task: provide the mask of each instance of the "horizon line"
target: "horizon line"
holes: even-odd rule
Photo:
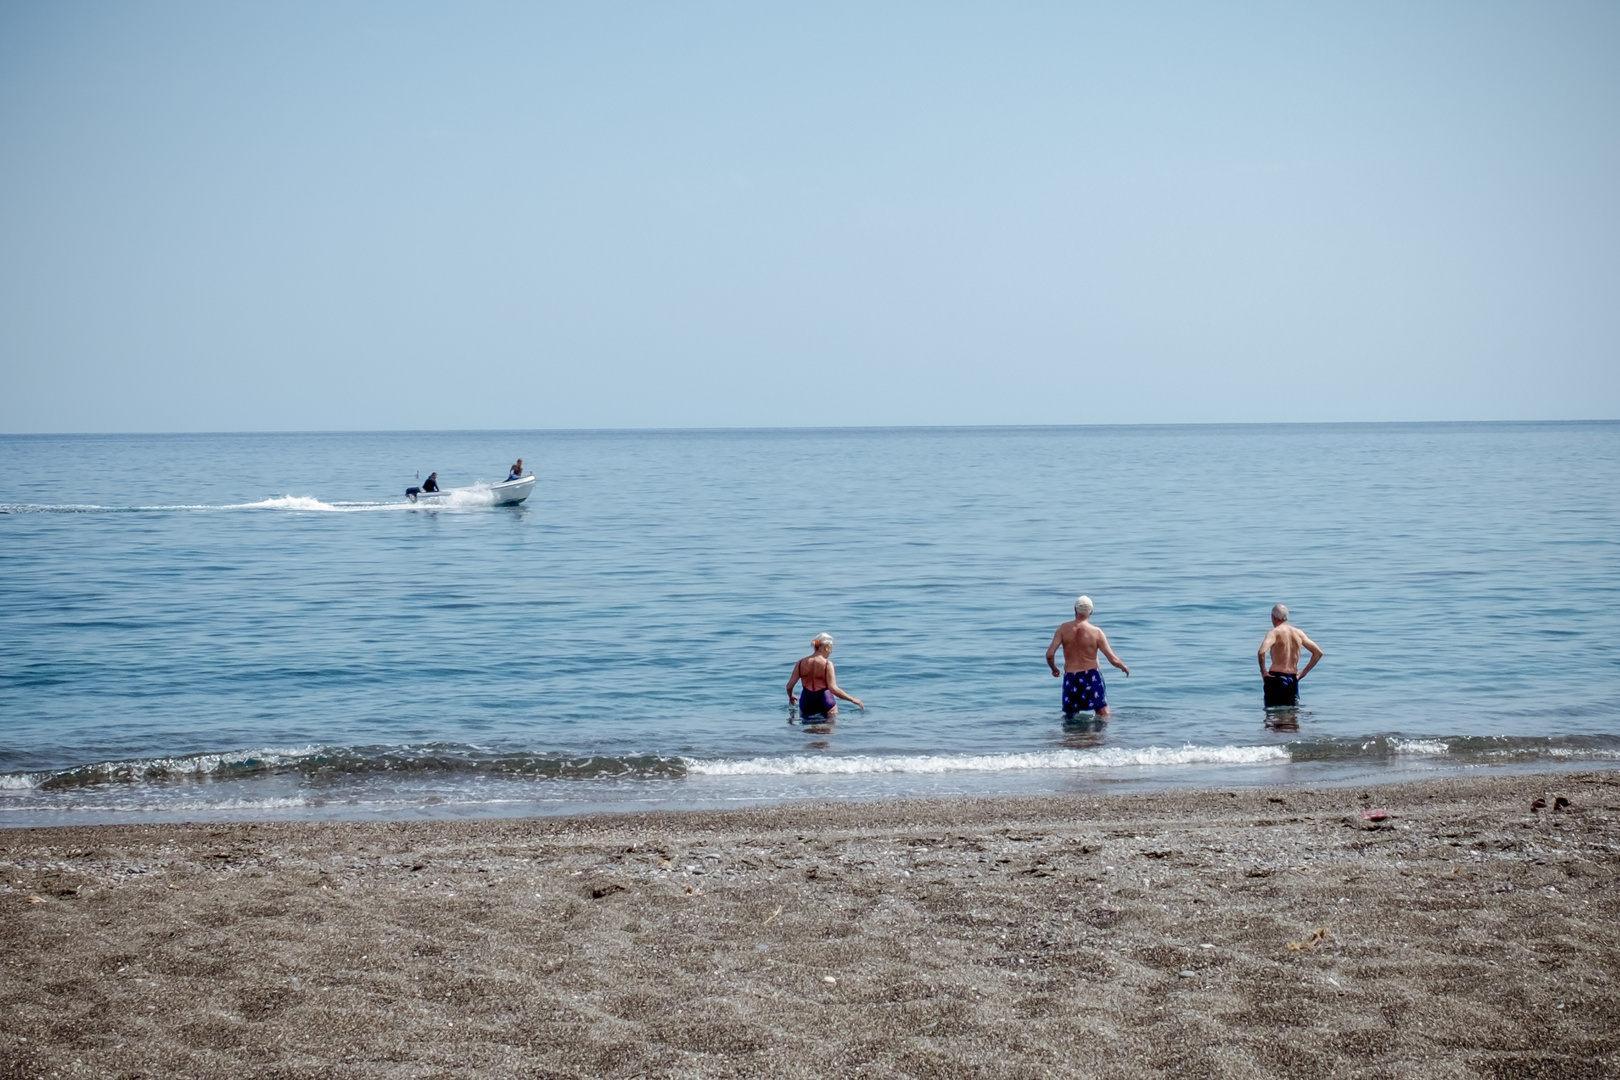
[[[620,427],[362,428],[191,430],[163,430],[0,432],[0,438],[272,436],[505,434],[627,434],[757,432],[817,432],[995,430],[1161,429],[1182,428],[1250,428],[1478,426],[1566,426],[1618,424],[1620,418],[1591,418],[1573,419],[1405,420],[1130,422],[1061,424],[1047,423],[785,425],[630,426]]]

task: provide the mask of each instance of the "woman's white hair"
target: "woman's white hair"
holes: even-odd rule
[[[1081,595],[1076,599],[1074,607],[1075,613],[1077,617],[1089,615],[1094,612],[1094,606],[1093,602],[1089,596]]]
[[[834,643],[834,638],[829,634],[824,632],[817,635],[813,640],[813,644],[824,644],[831,648]]]

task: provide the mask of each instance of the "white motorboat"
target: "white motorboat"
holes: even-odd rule
[[[515,505],[524,501],[531,493],[535,485],[535,477],[532,473],[526,476],[491,486],[490,491],[494,499],[494,505]]]
[[[492,505],[499,506],[519,504],[529,497],[535,485],[536,477],[532,473],[526,476],[486,486],[441,489],[434,491],[407,490],[407,497],[414,502],[440,503],[453,502],[460,505]]]

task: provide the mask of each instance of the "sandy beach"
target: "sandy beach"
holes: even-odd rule
[[[725,812],[463,822],[109,826],[0,831],[4,967],[0,974],[0,1077],[1258,1076],[1601,1077],[1620,1075],[1620,772],[1434,780],[1397,786],[773,807]]]

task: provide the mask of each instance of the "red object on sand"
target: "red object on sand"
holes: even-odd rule
[[[1362,812],[1363,819],[1376,822],[1385,820],[1393,816],[1386,809],[1380,808],[1366,810]]]

